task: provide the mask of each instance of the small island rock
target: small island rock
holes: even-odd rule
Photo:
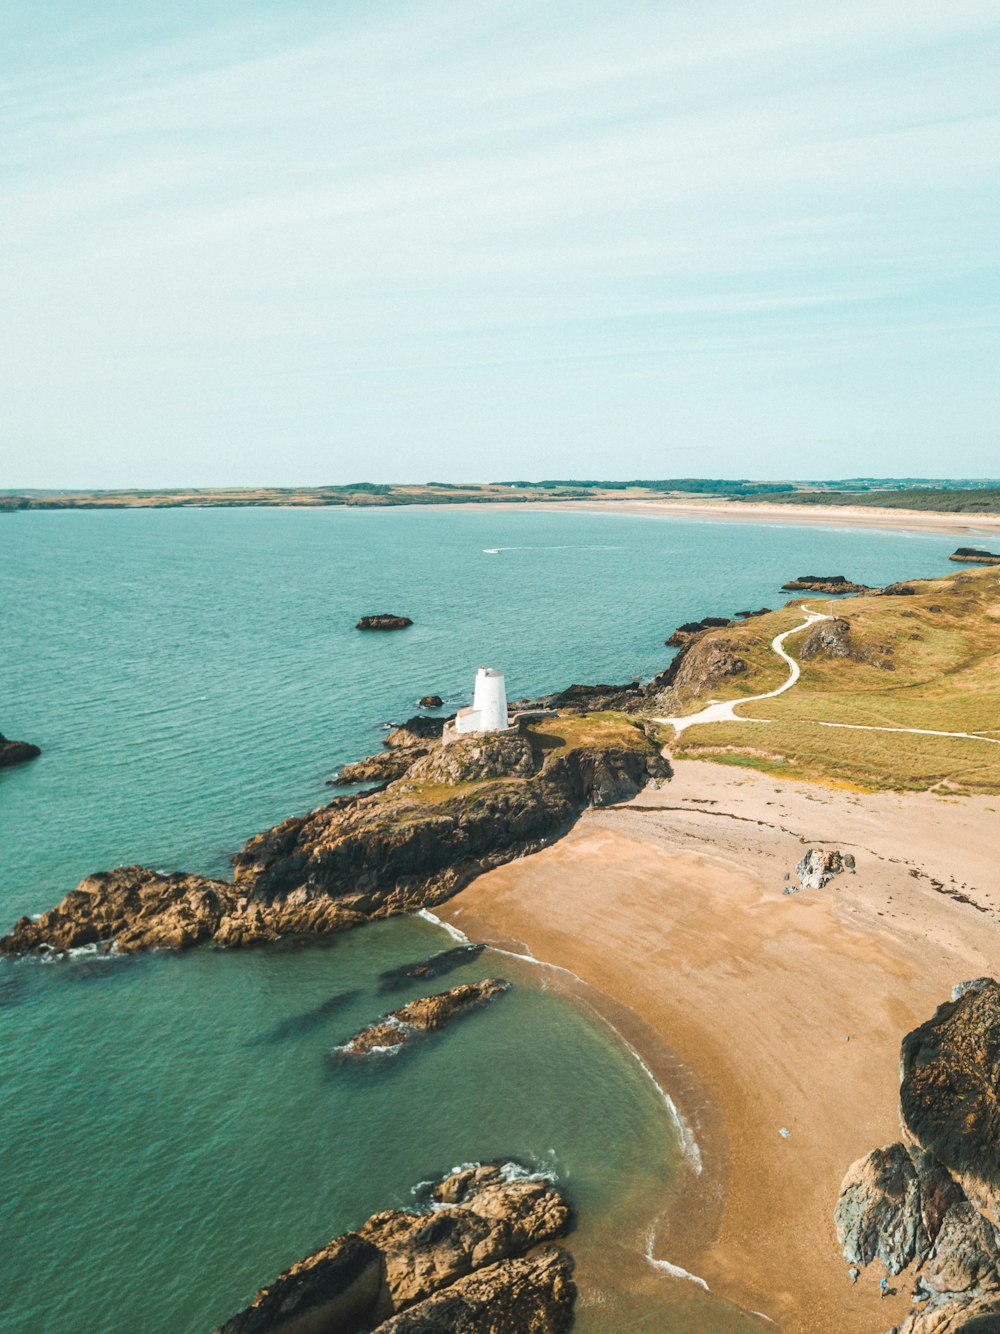
[[[15,765],[38,757],[41,753],[40,747],[23,741],[10,740],[0,733],[0,768]]]
[[[489,978],[477,983],[460,985],[446,992],[417,999],[387,1014],[336,1048],[333,1055],[339,1059],[364,1057],[373,1055],[394,1054],[421,1036],[441,1028],[453,1020],[485,1005],[495,997],[509,990],[511,985],[504,980]]]
[[[413,622],[411,618],[393,614],[384,613],[361,616],[355,625],[358,630],[381,631],[400,630],[411,626]]]
[[[418,701],[418,707],[423,708],[434,709],[442,707],[443,703],[442,697],[436,694],[431,694],[423,697]]]

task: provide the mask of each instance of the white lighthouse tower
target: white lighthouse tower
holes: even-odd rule
[[[460,735],[508,730],[509,725],[504,673],[480,666],[476,675],[473,706],[458,711],[454,725],[455,733]]]

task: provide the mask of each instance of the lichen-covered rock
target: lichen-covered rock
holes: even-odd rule
[[[933,1017],[904,1038],[902,1046],[901,1116],[906,1133],[925,1150],[932,1153],[977,1207],[1000,1217],[1000,995],[1000,986],[995,981],[978,979],[976,985],[938,1008]]]
[[[1000,1193],[1000,1152],[997,1105],[1000,1076],[1000,985],[989,977],[956,985],[951,1001],[939,1007],[932,1019],[906,1036],[902,1043],[900,1111],[908,1141],[877,1150],[852,1166],[845,1179],[835,1213],[838,1236],[848,1260],[859,1265],[878,1259],[894,1274],[912,1261],[917,1261],[918,1286],[911,1311],[895,1334],[1000,1334],[1000,1233],[994,1221]]]
[[[379,1334],[563,1334],[572,1328],[575,1287],[572,1280],[573,1264],[567,1252],[558,1248],[546,1248],[522,1259],[500,1263],[472,1273],[414,1307],[379,1325]]]
[[[852,656],[851,629],[849,622],[841,617],[830,621],[821,621],[813,625],[801,643],[800,658],[807,660],[820,656],[839,658],[848,658]]]
[[[552,1183],[506,1164],[467,1169],[445,1179],[434,1192],[432,1212],[390,1211],[374,1215],[356,1232],[337,1238],[288,1270],[258,1294],[251,1305],[224,1324],[216,1334],[360,1334],[361,1330],[433,1334],[437,1331],[470,1334],[560,1334],[571,1328],[575,1293],[570,1256],[548,1244],[568,1230],[571,1211]]]
[[[481,1007],[510,988],[510,984],[502,979],[486,979],[476,983],[461,985],[443,993],[417,999],[391,1012],[359,1032],[335,1049],[334,1054],[338,1059],[362,1058],[376,1054],[395,1053],[422,1035],[441,1028],[455,1019]]]
[[[916,1170],[905,1147],[899,1142],[872,1151],[850,1167],[842,1184],[835,1212],[835,1222],[838,1240],[849,1263],[865,1266],[875,1260],[881,1261],[892,1274],[898,1273],[913,1260],[923,1242],[919,1187]]]

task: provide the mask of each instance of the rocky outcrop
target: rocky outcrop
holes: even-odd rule
[[[911,596],[916,594],[917,590],[913,585],[901,582],[897,582],[889,585],[877,591],[880,596]]]
[[[356,1232],[339,1237],[294,1266],[258,1294],[251,1305],[220,1327],[216,1334],[352,1334],[376,1330],[386,1334],[560,1334],[572,1326],[575,1293],[570,1256],[550,1243],[569,1229],[570,1209],[553,1184],[506,1164],[469,1168],[450,1175],[432,1192],[431,1212],[390,1211],[374,1215]]]
[[[890,671],[896,669],[893,660],[894,652],[893,646],[876,643],[858,643],[853,638],[850,624],[845,618],[836,618],[831,621],[818,622],[811,627],[802,642],[800,657],[807,660],[823,657],[850,659],[859,663]]]
[[[390,729],[384,738],[384,745],[391,749],[411,749],[418,746],[426,750],[429,742],[440,739],[443,733],[446,719],[417,715]]]
[[[666,645],[672,647],[682,647],[709,629],[725,628],[735,623],[728,618],[708,616],[699,621],[684,623],[675,629],[665,641]],[[751,616],[756,613],[737,613],[741,616]]]
[[[638,724],[595,722],[586,729],[587,743],[550,746],[529,732],[492,736],[464,738],[443,749],[441,742],[429,742],[417,776],[410,764],[403,776],[374,791],[345,796],[256,836],[234,857],[234,884],[131,867],[91,877],[36,922],[23,917],[0,943],[0,953],[15,954],[101,942],[116,949],[181,948],[210,939],[222,947],[246,947],[290,935],[307,936],[334,933],[376,918],[415,911],[444,901],[483,872],[541,846],[564,833],[587,806],[611,804],[634,796],[650,779],[670,772],[655,743]]]
[[[390,631],[403,629],[413,625],[412,618],[393,614],[384,613],[361,616],[355,625],[358,630],[375,631]]]
[[[966,563],[1000,564],[1000,554],[989,552],[983,549],[964,547],[960,547],[948,557],[952,561]]]
[[[824,888],[837,875],[846,870],[854,870],[855,860],[852,854],[844,854],[837,850],[809,849],[796,865],[795,869],[801,888],[807,890]]]
[[[212,938],[238,903],[231,885],[197,876],[181,874],[163,875],[142,866],[130,866],[89,876],[56,907],[35,920],[21,916],[10,935],[0,940],[0,953],[15,954],[53,950],[63,951],[89,945],[112,944],[120,953],[149,948],[184,949]]]
[[[455,1020],[483,1006],[510,989],[510,984],[504,980],[488,978],[476,983],[458,986],[444,993],[417,999],[384,1016],[335,1048],[333,1055],[339,1060],[357,1059],[377,1055],[394,1055],[420,1037],[443,1027]]]
[[[427,753],[424,747],[416,746],[389,750],[343,766],[332,779],[328,780],[327,786],[348,786],[365,783],[386,783],[402,777],[417,759]]]
[[[36,758],[41,754],[41,749],[36,745],[22,741],[10,740],[0,733],[0,768],[11,766]]]
[[[443,699],[439,695],[433,694],[422,697],[418,702],[418,707],[423,708],[440,708],[443,704]]]
[[[915,1263],[918,1272],[914,1304],[896,1334],[994,1334],[1000,1327],[1000,1233],[995,1223],[1000,1195],[1000,1113],[996,1104],[1000,1075],[1000,986],[991,978],[979,978],[955,987],[952,999],[902,1041],[900,1111],[904,1140],[873,1151],[848,1169],[834,1213],[838,1237],[848,1263],[862,1266],[878,1261],[893,1275]]]
[[[828,594],[855,594],[873,591],[869,586],[851,581],[842,575],[828,575],[824,576],[804,575],[788,581],[782,585],[782,591],[804,591]]]
[[[672,690],[678,694],[695,695],[708,694],[723,681],[748,672],[748,662],[742,655],[746,650],[743,645],[716,636],[702,637],[698,635],[676,655],[668,670],[650,683],[657,690]]]
[[[426,959],[410,964],[402,965],[385,971],[380,974],[380,990],[384,992],[398,989],[416,980],[424,980],[442,975],[464,966],[475,960],[485,949],[485,945],[469,943],[438,952]]]

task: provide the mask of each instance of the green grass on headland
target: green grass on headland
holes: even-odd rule
[[[857,596],[835,602],[833,612],[848,622],[855,656],[799,658],[807,630],[784,645],[803,667],[799,682],[781,696],[746,706],[745,715],[765,722],[715,723],[688,728],[673,748],[675,756],[723,760],[793,777],[845,783],[869,789],[934,789],[959,793],[1000,791],[1000,747],[983,740],[899,732],[854,730],[856,726],[975,733],[1000,739],[1000,580],[994,568],[912,583],[918,592],[912,597]],[[715,687],[714,698],[738,698],[775,688],[775,663],[781,680],[788,672],[773,654],[763,671],[762,643],[788,626],[789,610],[784,610],[717,633],[736,645],[746,640],[750,671],[729,688]],[[683,712],[693,712],[708,700],[686,700]],[[812,607],[826,610],[824,598],[803,599]],[[822,723],[853,724],[851,728],[826,726]]]

